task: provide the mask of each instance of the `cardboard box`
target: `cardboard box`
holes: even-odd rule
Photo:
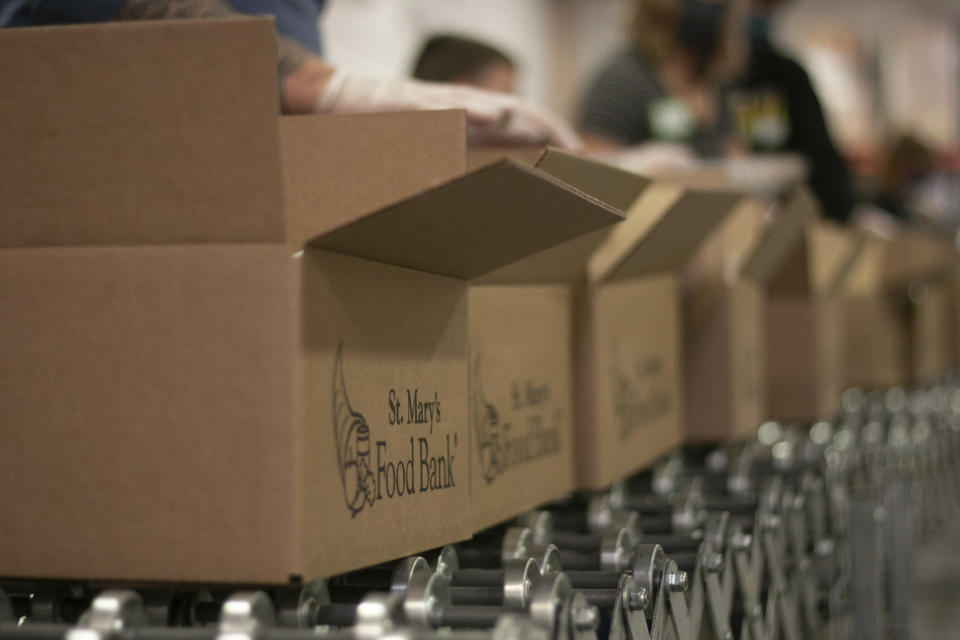
[[[481,530],[570,492],[575,488],[573,437],[573,410],[572,291],[563,285],[501,284],[471,286],[469,297],[471,468],[471,495],[470,508],[474,529]]]
[[[909,308],[904,297],[888,293],[883,286],[884,239],[866,233],[862,240],[862,247],[841,287],[842,301],[844,362],[842,372],[845,387],[856,386],[868,389],[904,385],[907,381],[909,351],[906,341],[909,334]]]
[[[464,122],[460,112],[278,119],[272,22],[248,19],[13,30],[0,33],[0,79],[19,100],[3,102],[4,170],[3,196],[15,205],[0,227],[0,396],[0,419],[9,445],[0,449],[0,565],[7,576],[122,580],[273,583],[327,576],[467,537],[473,532],[462,511],[469,495],[467,281],[609,222],[617,214],[537,171],[506,161],[462,177]]]
[[[744,268],[745,272],[765,286],[766,361],[767,381],[767,418],[780,421],[812,422],[826,417],[836,410],[843,388],[843,326],[840,288],[862,245],[861,237],[829,223],[818,222],[818,206],[805,188],[798,188],[785,196],[778,208],[776,217],[765,229],[759,245]]]
[[[863,247],[844,285],[844,338],[846,342],[845,375],[846,386],[878,388],[929,381],[953,366],[950,354],[954,351],[952,333],[953,316],[944,280],[956,258],[949,242],[922,232],[904,231],[891,240],[870,235],[865,238]]]
[[[738,440],[754,432],[766,415],[766,350],[764,305],[761,282],[754,275],[741,271],[752,251],[759,250],[759,241],[770,207],[761,200],[747,197],[722,167],[705,167],[689,171],[670,172],[658,177],[661,182],[698,190],[709,189],[718,194],[735,194],[739,196],[728,215],[691,257],[682,270],[686,410],[686,441],[696,444]]]
[[[476,445],[473,461],[472,506],[479,529],[577,489],[575,459],[582,455],[574,435],[576,387],[574,378],[577,311],[582,302],[586,260],[609,232],[604,228],[518,262],[474,282],[470,295],[472,378]],[[541,149],[533,164],[569,185],[599,195],[584,178],[592,172],[620,190],[624,197],[611,204],[624,209],[648,183],[645,179],[586,161],[559,151]],[[470,151],[475,163],[497,155],[488,150],[480,156]]]
[[[937,280],[917,284],[910,294],[914,309],[912,343],[914,380],[919,383],[932,383],[953,370],[956,364],[954,356],[956,335],[953,306],[954,301],[949,283]]]
[[[575,291],[576,320],[577,482],[581,488],[600,489],[648,464],[682,442],[684,417],[683,369],[681,343],[680,272],[740,200],[741,195],[723,191],[696,191],[680,185],[651,184],[640,176],[551,149],[539,160],[538,167],[591,195],[628,212],[627,220],[606,232],[597,232],[510,266],[504,273],[567,282]]]
[[[900,234],[888,245],[885,278],[894,287],[905,287],[912,315],[908,340],[910,352],[910,380],[914,383],[924,384],[933,382],[952,370],[956,363],[953,356],[955,350],[954,319],[949,281],[957,262],[957,251],[951,237],[918,232]]]
[[[586,398],[594,398],[591,423],[589,410],[584,413],[584,431],[594,442],[594,459],[585,469],[585,486],[603,487],[625,473],[646,465],[690,436],[693,397],[719,392],[712,410],[751,392],[739,386],[751,383],[741,371],[749,371],[754,362],[743,362],[751,337],[740,332],[742,310],[749,312],[754,293],[747,286],[709,284],[705,276],[709,264],[724,252],[716,250],[716,240],[740,224],[745,216],[739,192],[692,190],[676,184],[653,183],[629,209],[627,221],[615,228],[605,244],[592,256],[588,269],[593,287],[592,328],[583,341],[592,351],[583,356],[593,378],[585,378]],[[716,345],[703,342],[703,320],[720,329]],[[729,368],[730,375],[716,376],[716,363]],[[638,437],[632,442],[627,438],[635,431]],[[701,377],[710,368],[713,378]],[[639,460],[631,470],[628,461]],[[594,424],[598,434],[588,433]],[[617,473],[606,471],[609,464]]]
[[[753,432],[765,418],[766,348],[763,307],[764,301],[761,282],[742,270],[750,251],[755,250],[760,224],[767,209],[760,203],[728,191],[727,215],[684,268],[683,280],[684,302],[684,363],[686,402],[686,441],[696,443],[737,440]]]

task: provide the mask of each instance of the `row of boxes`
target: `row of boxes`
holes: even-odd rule
[[[272,22],[246,19],[16,30],[0,34],[0,79],[16,100],[0,103],[0,135],[4,144],[0,232],[0,492],[0,576],[237,583],[280,583],[328,576],[452,542],[573,490],[605,488],[683,443],[742,440],[765,419],[814,420],[832,410],[845,384],[888,385],[937,374],[954,362],[951,281],[930,281],[920,295],[910,283],[951,270],[953,252],[929,238],[913,238],[924,257],[908,264],[896,256],[916,251],[818,223],[810,196],[798,189],[774,206],[694,179],[654,181],[553,149],[487,162],[468,172],[462,112],[277,118]]]

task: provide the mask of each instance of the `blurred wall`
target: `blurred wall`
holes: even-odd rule
[[[833,133],[848,153],[871,155],[887,138],[900,133],[911,132],[931,145],[949,152],[955,152],[960,144],[960,0],[793,0],[780,15],[777,36],[784,46],[793,51],[807,69],[823,103]]]

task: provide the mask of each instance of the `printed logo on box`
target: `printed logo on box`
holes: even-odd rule
[[[481,472],[488,486],[508,469],[557,453],[561,449],[560,426],[564,414],[562,408],[550,407],[554,392],[548,384],[539,384],[532,380],[510,381],[510,414],[524,422],[518,427],[524,431],[519,433],[512,422],[501,420],[500,413],[494,405],[487,400],[484,390],[479,355],[474,361],[472,386],[471,413]]]
[[[419,431],[407,439],[399,457],[392,457],[388,440],[372,440],[371,428],[364,416],[353,408],[349,400],[344,372],[344,350],[342,342],[338,347],[334,365],[332,397],[333,401],[333,428],[339,473],[344,493],[345,504],[353,517],[382,500],[451,488],[455,487],[454,464],[458,441],[457,432],[434,438],[434,426],[442,422],[440,394],[436,391],[430,396],[420,388],[407,388],[404,395],[393,388],[387,392],[389,425],[397,427],[406,424]]]
[[[609,373],[612,386],[613,411],[618,427],[617,435],[620,441],[626,441],[638,430],[669,413],[673,409],[667,388],[667,382],[664,377],[664,365],[659,355],[638,356],[630,366],[621,368],[618,356],[623,352],[614,345],[612,363]]]

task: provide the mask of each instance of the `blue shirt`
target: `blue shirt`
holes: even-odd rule
[[[117,18],[125,0],[0,0],[0,27],[11,26],[27,26],[109,21]]]
[[[279,32],[295,40],[301,45],[319,55],[322,51],[318,21],[325,4],[326,0],[226,0],[234,9],[242,13],[254,15],[274,15],[276,22],[276,27]]]
[[[126,0],[0,0],[0,27],[63,24],[89,22],[104,22],[116,19]],[[322,53],[318,24],[318,20],[327,0],[228,0],[229,4],[238,12],[254,15],[274,15],[278,32],[295,40],[303,46],[317,54]]]

